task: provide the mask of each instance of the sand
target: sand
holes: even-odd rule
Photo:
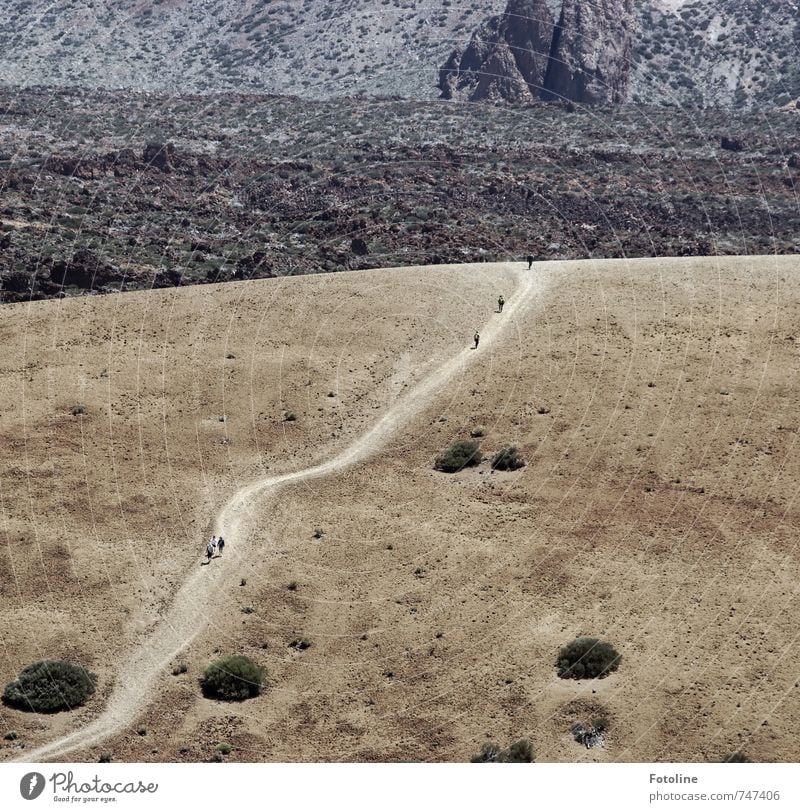
[[[528,275],[521,265],[435,267],[262,281],[4,307],[2,380],[9,397],[1,414],[2,555],[2,681],[36,658],[58,656],[82,662],[100,675],[97,695],[81,710],[42,718],[2,707],[0,725],[21,735],[0,748],[3,759],[43,757],[95,760],[104,749],[117,760],[207,760],[221,740],[234,745],[228,760],[465,760],[485,742],[531,737],[540,761],[712,761],[738,748],[763,761],[798,760],[792,721],[798,717],[794,445],[800,423],[792,392],[796,369],[797,259],[789,257],[541,263]],[[203,699],[196,680],[216,653],[244,652],[269,670],[263,696],[235,706]],[[552,667],[559,647],[580,633],[614,642],[624,658],[618,673],[600,681],[560,681]],[[452,476],[431,469],[436,453],[480,426],[486,453],[514,443],[529,463],[518,473],[491,473],[487,464]],[[604,747],[587,750],[570,738],[569,726],[602,715],[610,721]],[[224,558],[200,569],[205,540],[221,517],[225,532],[240,518]],[[316,468],[317,474],[276,486],[278,476]],[[467,350],[475,327],[485,335],[478,352]],[[313,645],[300,653],[287,644],[301,635]],[[508,302],[502,315],[492,313],[499,292]],[[189,671],[171,675],[179,659]]]

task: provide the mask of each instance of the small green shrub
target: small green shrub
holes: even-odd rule
[[[229,744],[224,742],[220,742],[215,749],[223,755],[230,755],[234,748]]]
[[[172,670],[173,676],[177,676],[185,673],[188,671],[188,667],[185,662],[181,662],[174,666]]]
[[[493,457],[491,464],[492,469],[497,470],[509,470],[514,471],[525,466],[525,461],[518,454],[517,448],[512,446],[499,450]]]
[[[265,671],[244,655],[227,655],[211,663],[205,671],[202,682],[203,693],[206,697],[219,699],[227,701],[242,701],[259,695],[263,686]]]
[[[471,440],[455,441],[435,462],[435,469],[443,472],[452,473],[460,471],[464,468],[478,465],[484,456],[480,450],[479,443]]]
[[[556,664],[559,677],[567,679],[602,678],[617,669],[622,657],[611,644],[591,637],[581,637],[575,639],[560,650]]]
[[[86,415],[86,407],[82,404],[76,404],[71,407],[71,414],[75,416]]]
[[[33,663],[22,670],[17,679],[9,683],[5,688],[3,699],[6,704],[19,709],[43,713],[52,713],[75,708],[81,706],[95,692],[96,675],[79,666],[63,661],[46,660]]]
[[[312,646],[311,642],[306,638],[294,638],[288,645],[288,647],[293,648],[298,651],[304,651]]]
[[[534,760],[534,752],[530,741],[526,739],[522,739],[511,744],[507,749],[503,750],[498,745],[491,743],[487,743],[483,745],[480,752],[471,758],[471,763],[532,763]]]

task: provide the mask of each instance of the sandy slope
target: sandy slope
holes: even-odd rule
[[[44,718],[0,708],[0,728],[20,732],[16,745],[0,740],[0,757],[12,758],[109,721],[108,738],[69,750],[70,758],[93,761],[106,749],[119,761],[205,761],[224,740],[239,761],[464,761],[488,738],[503,743],[528,735],[542,761],[705,761],[741,748],[757,761],[797,760],[800,531],[797,382],[800,277],[795,256],[547,263],[535,270],[548,284],[500,318],[490,313],[500,291],[512,305],[516,272],[502,266],[403,270],[251,283],[5,309],[2,384],[24,392],[0,413],[1,567],[14,578],[0,582],[2,681],[42,655],[83,661],[101,675],[98,696],[77,712]],[[202,698],[197,679],[210,660],[222,653],[245,653],[269,671],[263,696],[235,706]],[[562,643],[583,632],[606,637],[624,653],[623,667],[608,680],[567,683],[554,676],[553,660]],[[431,469],[436,453],[480,426],[485,454],[513,442],[529,463],[521,472],[492,474],[487,464],[449,477]],[[200,566],[203,542],[227,505],[244,523],[223,521],[230,548],[209,567]],[[602,715],[611,723],[604,748],[588,751],[571,740],[569,726]],[[204,628],[181,653],[189,672],[174,676],[163,658],[149,660],[142,643],[159,640],[160,655],[176,649],[198,624]],[[216,591],[199,604],[178,595],[188,575]],[[144,705],[116,677],[128,669],[131,686],[152,678]],[[141,552],[137,540],[156,523],[167,541]],[[489,322],[479,353],[464,350],[475,327]],[[187,609],[171,629],[161,621],[182,601]],[[68,407],[80,398],[88,406],[85,418],[72,418]],[[287,645],[301,635],[313,644],[301,653]],[[446,386],[436,384],[436,369],[450,369]],[[394,430],[379,417],[404,414]]]
[[[173,603],[151,632],[137,644],[116,676],[115,687],[102,713],[87,726],[21,755],[19,760],[32,761],[62,757],[76,749],[91,746],[132,723],[139,712],[152,698],[149,691],[170,663],[205,627],[208,617],[203,607],[214,605],[217,593],[231,585],[230,566],[250,555],[246,527],[253,500],[263,495],[273,501],[283,486],[334,475],[363,460],[382,448],[412,416],[429,405],[432,399],[480,353],[465,348],[455,356],[439,366],[412,389],[396,400],[374,425],[329,460],[305,469],[261,478],[244,486],[233,495],[217,516],[215,522],[215,534],[224,534],[232,552],[216,560],[213,566],[193,568],[178,591]],[[514,316],[528,305],[534,292],[543,290],[545,277],[514,268],[518,281],[509,305],[482,330],[480,350],[485,352],[488,345],[515,324]],[[258,508],[264,509],[263,499]]]

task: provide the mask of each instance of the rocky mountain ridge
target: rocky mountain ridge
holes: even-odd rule
[[[244,92],[293,95],[319,99],[353,96],[395,96],[423,100],[439,97],[439,73],[455,50],[469,51],[474,35],[509,8],[509,0],[484,0],[479,4],[459,4],[449,0],[52,0],[0,0],[0,76],[5,87],[45,85],[182,93]],[[528,82],[521,84],[508,59],[517,48],[516,68],[529,61],[530,76],[537,78],[544,62],[553,68],[547,83],[556,95],[604,100],[680,106],[781,106],[800,96],[800,68],[797,58],[800,30],[796,0],[558,0],[510,0],[524,14],[544,21],[527,39],[510,33],[509,49],[495,51],[485,78],[488,99],[526,97]],[[556,34],[561,13],[565,18],[554,61],[548,50],[550,19]],[[581,67],[580,87],[571,87],[575,66]],[[595,65],[594,52],[599,45],[601,54]]]

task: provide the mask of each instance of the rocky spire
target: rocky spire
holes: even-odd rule
[[[546,99],[560,98],[586,103],[622,103],[626,99],[632,54],[633,0],[564,0],[559,21],[554,30],[549,63],[544,82],[545,89],[542,97]]]
[[[541,89],[547,67],[554,26],[554,20],[545,0],[510,0],[504,14],[489,19],[475,32],[465,51],[456,50],[441,70],[439,84],[443,97],[474,101],[482,99],[520,101],[530,100],[537,97]]]
[[[537,98],[562,99],[585,103],[620,103],[626,100],[632,52],[632,32],[634,21],[634,0],[563,0],[558,23],[554,23],[548,0],[509,0],[505,13],[486,20],[474,34],[466,50],[456,50],[441,70],[439,84],[443,98],[475,101],[484,99],[523,102]]]

